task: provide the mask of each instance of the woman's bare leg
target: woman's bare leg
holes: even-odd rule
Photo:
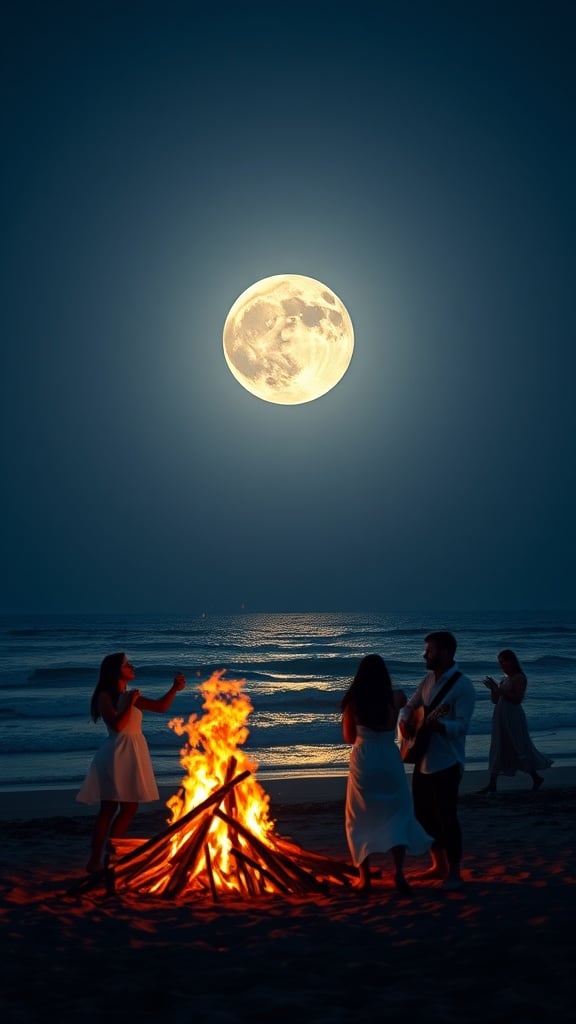
[[[118,813],[112,824],[109,835],[113,838],[121,838],[125,836],[133,818],[138,808],[138,802],[122,802]]]
[[[110,828],[113,819],[119,804],[115,801],[102,801],[100,808],[95,820],[92,834],[91,857],[85,869],[90,873],[98,871],[103,868],[103,852]]]
[[[358,888],[364,891],[368,891],[371,887],[370,858],[368,855],[359,867],[359,879]]]

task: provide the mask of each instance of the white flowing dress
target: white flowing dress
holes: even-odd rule
[[[118,732],[108,727],[108,737],[95,754],[84,782],[75,799],[79,802],[93,804],[103,800],[125,802],[151,802],[160,799],[147,742],[142,732],[142,712],[133,705],[124,730]]]
[[[494,709],[489,757],[489,770],[491,774],[497,775],[514,776],[518,770],[530,774],[552,767],[553,761],[537,749],[530,738],[527,721],[523,707],[501,696]]]
[[[395,741],[396,731],[373,731],[358,724],[356,738],[351,751],[347,785],[345,819],[347,840],[354,866],[359,866],[369,854],[387,852],[395,846],[405,846],[407,853],[416,856],[423,854],[431,848],[432,840],[415,818],[412,798],[404,765]]]

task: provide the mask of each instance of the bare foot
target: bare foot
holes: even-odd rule
[[[353,887],[356,891],[365,895],[370,895],[372,888],[370,880],[361,880],[354,883]]]

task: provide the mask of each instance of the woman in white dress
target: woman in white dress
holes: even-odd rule
[[[432,840],[415,818],[412,798],[404,766],[396,742],[397,716],[407,699],[402,690],[394,690],[385,662],[379,655],[371,654],[362,659],[352,682],[341,703],[344,741],[352,745],[347,785],[345,819],[347,840],[353,862],[359,872],[359,888],[365,891],[371,886],[370,858],[373,854],[391,852],[394,866],[394,880],[397,891],[403,895],[411,895],[411,889],[404,876],[405,854],[420,855],[429,850]]]
[[[491,677],[486,677],[484,683],[490,690],[494,707],[489,758],[490,783],[479,792],[496,792],[498,775],[514,776],[518,770],[529,774],[532,779],[532,790],[537,791],[544,781],[537,771],[549,768],[553,762],[536,748],[530,739],[526,717],[521,704],[524,699],[527,685],[527,679],[513,650],[505,649],[497,656],[500,666],[505,675],[499,684]]]
[[[183,675],[177,674],[169,691],[158,699],[150,699],[143,696],[138,689],[127,691],[127,684],[135,679],[135,671],[124,652],[107,655],[101,663],[99,677],[90,705],[91,716],[96,723],[101,717],[108,728],[108,737],[96,753],[76,800],[88,804],[101,802],[93,830],[91,856],[87,866],[87,872],[101,871],[103,853],[108,835],[117,838],[125,836],[139,803],[156,801],[159,796],[147,742],[142,732],[142,711],[165,712],[170,708],[176,693],[185,688],[186,681]]]

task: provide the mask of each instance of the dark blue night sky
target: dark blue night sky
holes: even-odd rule
[[[140,612],[503,609],[574,608],[576,485],[573,465],[576,428],[575,204],[576,7],[573,2],[278,4],[115,3],[9,3],[3,13],[2,194],[2,509],[0,610],[7,612]],[[317,402],[288,408],[260,401],[238,385],[224,362],[221,328],[238,294],[262,277],[288,272],[318,278],[343,298],[354,323],[356,346],[348,374]]]

